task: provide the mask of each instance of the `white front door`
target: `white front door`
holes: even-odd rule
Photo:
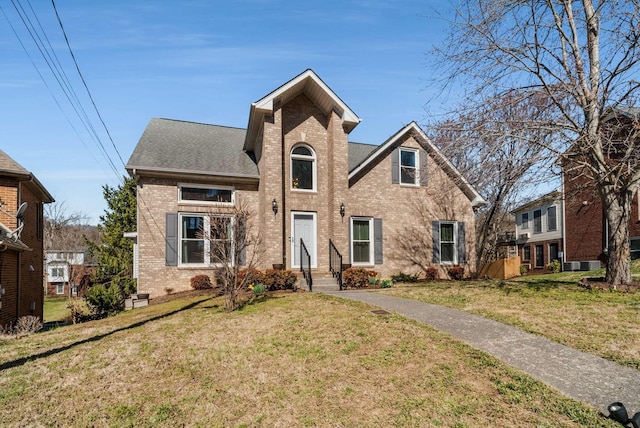
[[[292,267],[300,267],[300,240],[303,240],[311,258],[311,267],[317,267],[316,248],[316,213],[292,212],[292,229],[293,233],[291,245],[291,249],[293,253],[293,262]]]

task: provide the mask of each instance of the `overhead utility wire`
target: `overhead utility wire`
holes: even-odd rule
[[[9,19],[9,18],[2,6],[0,4],[0,10],[11,29],[31,63],[59,109],[72,129],[78,137],[84,146],[94,159],[99,166],[100,163],[88,146],[84,139],[68,116],[48,83],[40,71],[38,67],[25,46],[17,31]],[[106,173],[106,171],[102,170]]]
[[[104,121],[95,103],[90,91],[82,74],[79,67],[74,54],[72,50],[61,20],[58,13],[54,0],[52,0],[52,4],[61,29],[65,39],[68,48],[74,63],[77,71],[81,79],[89,97],[94,108],[110,140],[115,151],[118,156],[123,167],[125,167],[125,164],[116,146]]]
[[[33,41],[57,82],[60,88],[87,131],[102,150],[111,167],[116,178],[121,179],[121,175],[101,142],[97,133],[71,85],[68,80],[63,84],[64,79],[56,71],[50,60],[51,56],[42,42],[40,36],[36,37],[37,31],[33,26],[21,4],[19,9],[14,0],[11,0],[15,10]],[[34,62],[16,31],[14,27],[10,24],[12,28],[21,45],[29,57],[41,78],[45,83],[56,103],[62,111],[61,106]],[[10,23],[8,18],[5,13],[5,19]],[[72,126],[72,127],[77,134],[77,130]],[[73,99],[78,100],[75,104]],[[88,149],[86,145],[83,140],[84,145]]]

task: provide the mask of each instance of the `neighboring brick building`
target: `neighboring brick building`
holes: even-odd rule
[[[597,261],[605,262],[608,244],[607,237],[607,223],[601,199],[589,174],[584,168],[577,168],[575,164],[566,161],[563,166],[563,186],[565,198],[565,246],[565,260],[574,264],[572,269],[576,269],[579,263],[590,262],[591,267],[598,266]],[[605,117],[603,127],[606,133],[606,120],[614,123],[615,132],[620,133],[627,129],[639,129],[640,108],[618,108],[610,109],[609,115]],[[632,259],[640,258],[640,216],[638,196],[637,192],[631,204],[631,211],[629,223],[629,235]],[[623,141],[630,136],[626,135],[612,138]],[[635,134],[630,134],[637,138],[637,130]]]
[[[428,241],[428,263],[439,268],[443,276],[447,266],[462,265],[467,272],[475,271],[475,239],[474,208],[486,203],[453,166],[433,145],[414,121],[378,146],[348,142],[348,136],[361,120],[312,70],[307,70],[251,105],[247,129],[242,129],[164,119],[151,120],[127,164],[127,169],[137,182],[138,205],[137,218],[138,292],[160,295],[167,286],[176,291],[189,289],[189,279],[198,273],[211,275],[215,267],[209,261],[207,240],[197,234],[241,203],[248,205],[256,215],[253,221],[261,231],[264,255],[258,266],[264,268],[276,265],[297,269],[300,264],[300,238],[309,249],[313,271],[324,273],[329,270],[329,240],[333,242],[343,257],[343,263],[374,269],[385,276],[402,271],[417,270],[398,244],[403,229],[422,223],[425,232],[414,238]]]
[[[20,317],[30,315],[43,319],[43,204],[54,202],[53,198],[36,178],[36,177],[0,150],[0,328],[12,324]]]

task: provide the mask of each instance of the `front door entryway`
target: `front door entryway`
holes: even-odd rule
[[[293,254],[292,258],[293,262],[292,267],[295,268],[300,267],[300,240],[303,240],[311,258],[311,267],[317,267],[316,230],[316,213],[300,212],[292,212],[292,229],[293,233],[291,245],[291,250]]]

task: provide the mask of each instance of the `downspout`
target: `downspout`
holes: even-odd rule
[[[283,126],[284,122],[283,114],[283,110],[279,108],[281,119],[280,129],[281,133],[281,187],[282,209],[282,263],[285,269],[287,269],[287,258],[286,256],[288,241],[286,234],[286,194],[285,169],[286,164],[285,151],[285,138]],[[293,254],[292,256],[292,262],[294,259]],[[289,266],[290,269],[293,266]]]
[[[22,254],[19,250],[17,253],[17,274],[16,297],[16,320],[21,317],[20,316],[20,301],[21,269],[20,270],[21,263],[21,256]]]

